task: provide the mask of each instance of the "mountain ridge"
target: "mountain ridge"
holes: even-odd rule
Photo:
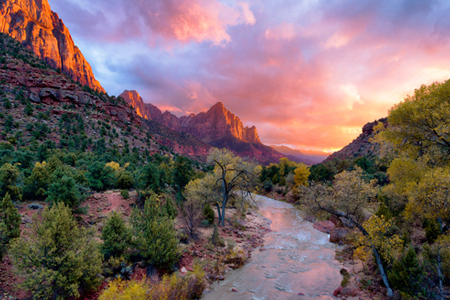
[[[153,105],[144,101],[137,91],[133,90],[125,90],[119,97],[123,98],[128,104],[132,106],[141,117],[148,120],[152,120],[169,128],[175,131],[188,133],[196,137],[203,142],[212,146],[222,148],[227,148],[244,157],[254,158],[262,163],[278,162],[279,158],[283,157],[283,154],[263,144],[260,139],[255,126],[249,127],[244,126],[241,120],[234,114],[225,108],[223,102],[218,102],[205,112],[178,117],[167,111],[163,112]]]

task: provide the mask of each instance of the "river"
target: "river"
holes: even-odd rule
[[[252,254],[252,258],[242,268],[226,273],[225,280],[210,286],[215,291],[201,297],[205,300],[252,299],[256,300],[263,299],[269,300],[274,299],[280,300],[295,299],[337,299],[332,296],[334,290],[341,285],[340,263],[334,259],[336,246],[328,242],[328,235],[313,229],[312,223],[302,220],[301,212],[290,204],[278,201],[262,196],[256,196],[260,204],[260,211],[264,217],[270,220],[272,231],[266,234],[264,239],[266,251],[255,250]],[[238,292],[233,292],[233,288]]]

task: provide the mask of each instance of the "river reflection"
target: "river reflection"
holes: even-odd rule
[[[334,258],[336,246],[328,242],[328,235],[314,230],[312,224],[303,220],[300,216],[300,212],[291,205],[265,197],[256,196],[261,203],[260,211],[264,216],[272,221],[271,227],[272,231],[264,237],[266,251],[254,251],[250,260],[243,268],[227,273],[224,281],[211,285],[214,292],[203,296],[203,300],[224,299],[314,299],[335,299],[332,295],[333,291],[339,286],[342,278],[340,274],[340,265]],[[238,292],[231,292],[234,287]]]

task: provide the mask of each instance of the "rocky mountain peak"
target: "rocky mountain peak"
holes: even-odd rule
[[[95,78],[91,67],[84,57],[80,50],[75,45],[69,31],[57,14],[51,11],[50,5],[47,0],[0,0],[0,32],[7,34],[19,41],[22,45],[31,50],[43,60],[55,69],[59,69],[64,73],[68,75],[74,80],[93,89],[104,92],[104,90]]]

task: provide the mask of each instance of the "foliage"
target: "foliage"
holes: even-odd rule
[[[300,163],[296,169],[294,171],[294,181],[296,185],[301,185],[306,186],[308,181],[308,179],[311,173],[309,170],[309,168],[304,164]]]
[[[188,160],[188,159],[182,156],[177,156],[176,160],[175,160],[173,176],[173,181],[174,185],[178,188],[178,190],[184,189],[184,188],[194,176],[194,170]]]
[[[214,228],[210,238],[209,239],[213,246],[214,245],[216,247],[223,247],[225,246],[225,242],[223,238],[221,238],[219,234],[217,225],[214,225]]]
[[[144,280],[138,281],[134,280],[128,281],[117,280],[110,283],[107,289],[102,292],[98,300],[127,300],[131,299],[136,300],[145,300],[149,299],[160,300],[177,300],[200,299],[206,286],[205,281],[205,273],[203,270],[203,266],[198,263],[194,263],[194,268],[193,272],[189,272],[186,276],[182,277],[176,274],[169,275],[165,275],[159,283],[151,284]]]
[[[0,204],[0,227],[2,227],[2,231],[6,242],[19,237],[21,232],[20,228],[21,220],[21,216],[18,211],[14,206],[8,193],[7,193]]]
[[[13,165],[9,163],[5,163],[0,169],[0,197],[4,197],[8,192],[13,201],[22,200],[21,192],[18,186],[18,182],[20,173],[18,167]]]
[[[116,183],[116,187],[120,189],[129,189],[133,187],[134,183],[134,181],[130,172],[122,170],[120,172],[119,170],[118,177]]]
[[[128,199],[129,198],[129,194],[128,190],[121,190],[121,192],[120,192],[122,197],[125,199]]]
[[[403,242],[399,236],[391,232],[394,226],[394,219],[386,220],[383,216],[379,217],[374,214],[370,219],[363,224],[364,229],[367,231],[368,235],[359,234],[356,242],[358,247],[354,254],[355,256],[363,261],[368,261],[371,257],[372,251],[372,247],[375,246],[383,258],[387,263],[392,263],[396,257],[400,256],[403,251]]]
[[[220,149],[214,148],[210,153],[208,157],[208,162],[214,164],[215,166],[213,177],[215,184],[210,192],[218,192],[221,197],[221,212],[217,202],[216,206],[218,210],[219,220],[224,227],[225,221],[225,208],[230,198],[234,197],[235,192],[239,190],[247,192],[246,200],[249,201],[253,200],[250,193],[252,189],[255,178],[255,166],[252,164],[244,161],[239,157],[235,156],[229,151],[225,149]]]
[[[93,232],[87,229],[79,228],[71,213],[69,208],[62,203],[57,203],[51,209],[47,208],[43,211],[40,218],[36,213],[33,217],[32,230],[30,235],[22,237],[13,241],[10,246],[10,256],[19,275],[23,277],[23,282],[19,283],[20,288],[32,292],[34,299],[66,299],[70,297],[78,297],[80,289],[85,290],[90,290],[100,285],[100,280],[97,276],[101,271],[101,258],[97,244],[93,238]]]
[[[52,182],[49,186],[48,191],[44,194],[48,196],[46,201],[57,203],[61,202],[66,204],[71,207],[75,207],[79,205],[82,198],[82,196],[77,186],[75,179],[66,175],[61,176],[63,177],[52,176]]]
[[[121,215],[115,211],[113,211],[107,220],[105,225],[103,228],[101,238],[103,241],[101,248],[101,250],[106,260],[107,260],[111,257],[119,257],[123,256],[131,245],[132,239],[132,234],[131,229],[126,226]]]
[[[206,203],[203,207],[202,212],[204,217],[208,222],[210,224],[214,224],[215,215],[214,212],[209,203]]]
[[[388,272],[390,281],[394,288],[411,296],[425,296],[426,292],[423,287],[423,281],[426,274],[423,269],[417,257],[416,253],[411,246],[404,255],[402,255],[401,259],[394,262],[392,269]]]
[[[50,175],[48,171],[46,165],[47,165],[45,161],[41,163],[36,162],[30,176],[26,179],[25,183],[26,185],[25,190],[25,194],[29,197],[36,197],[38,198],[43,197],[45,192],[48,188],[50,181]]]
[[[139,210],[135,208],[132,213],[131,218],[134,233],[137,238],[137,244],[142,256],[145,257],[149,264],[159,268],[163,268],[170,269],[179,258],[178,241],[176,238],[176,232],[172,220],[167,214],[166,210],[162,207],[159,199],[157,195],[153,193],[145,202],[143,211]]]

